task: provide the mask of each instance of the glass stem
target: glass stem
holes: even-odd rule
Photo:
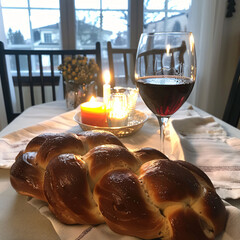
[[[160,151],[165,154],[165,145],[164,147],[165,143],[164,144],[165,140],[164,142],[165,138],[165,135],[164,130],[168,120],[168,117],[163,117],[157,116],[158,122],[159,122],[160,130]]]

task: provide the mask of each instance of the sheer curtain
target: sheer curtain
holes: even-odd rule
[[[7,120],[5,111],[5,107],[2,90],[2,86],[0,82],[0,113],[1,111],[0,118],[0,130],[6,126],[7,124]],[[16,110],[16,99],[14,87],[12,79],[11,71],[10,73],[9,69],[11,68],[8,68],[8,76],[10,88],[11,97],[12,99],[13,109]],[[0,7],[0,42],[1,40],[4,44],[5,47],[7,42],[6,38],[5,33],[4,27],[2,10]],[[6,60],[8,65],[10,66],[8,57]]]
[[[192,4],[189,15],[189,31],[193,32],[195,41],[197,58],[197,80],[192,94],[190,100],[194,105],[216,116],[221,117],[217,106],[219,103],[219,91],[224,91],[221,87],[222,73],[223,69],[222,68],[224,59],[222,49],[225,16],[227,0],[192,0]]]
[[[0,118],[0,130],[6,126],[7,125],[7,121],[6,117],[4,101],[3,97],[2,88],[1,81],[0,84],[0,113],[1,111]],[[3,20],[1,8],[0,9],[0,42],[1,40],[4,44],[6,42],[5,33],[4,31]]]

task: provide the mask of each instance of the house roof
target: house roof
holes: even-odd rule
[[[41,27],[33,29],[33,31],[36,30],[53,29],[57,29],[55,30],[59,29],[59,23],[54,23],[56,24],[53,24]]]
[[[99,27],[97,27],[94,25],[87,23],[86,23],[83,21],[82,20],[78,20],[76,24],[77,27],[80,27],[81,25],[81,31],[85,31],[84,30],[88,31],[92,30],[90,31],[98,31],[99,29]],[[59,28],[59,23],[55,23],[55,24],[45,26],[33,29],[33,31],[46,30],[50,29],[53,30],[58,30]],[[103,29],[102,31],[107,34],[112,34],[112,31],[106,30]]]

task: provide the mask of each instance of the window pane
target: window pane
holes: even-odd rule
[[[85,45],[90,45],[95,46],[96,41],[105,42],[112,40],[116,41],[116,39],[120,42],[121,39],[122,44],[127,45],[127,33],[128,11],[103,11],[103,19],[101,23],[100,18],[100,11],[76,11],[77,21],[77,44],[79,48],[83,47]]]
[[[31,10],[31,18],[32,28],[40,28],[44,27],[45,28],[49,28],[49,26],[60,23],[59,22],[60,16],[59,10]],[[54,27],[55,29],[55,26]],[[59,29],[59,26],[58,27]]]
[[[100,35],[100,11],[86,11],[82,10],[84,11],[77,11],[76,14],[76,19],[77,17],[76,24],[76,32],[77,44],[77,48],[83,49],[84,48],[94,48],[97,41],[99,41]]]
[[[31,10],[31,16],[32,30],[33,38],[32,40],[35,48],[60,48],[60,30],[59,23],[60,15],[59,10]]]
[[[2,9],[4,22],[4,27],[6,35],[8,42],[8,44],[30,44],[30,28],[28,15],[28,11],[24,9]]]
[[[191,4],[191,0],[168,0],[168,7],[169,9],[178,10],[185,10],[189,9],[189,8]]]
[[[165,12],[156,12],[150,13],[146,12],[144,16],[144,25],[150,23],[162,20],[165,16]]]
[[[128,19],[128,15],[127,11],[119,11],[121,12],[115,11],[107,11],[103,13],[103,28],[105,31],[109,31],[107,35],[111,38],[106,39],[102,39],[106,41],[109,40],[117,41],[121,42],[121,45],[127,46],[127,29]],[[111,32],[111,36],[110,34]]]
[[[169,12],[168,15],[169,18],[168,19],[166,29],[168,31],[175,31],[173,32],[180,31],[187,31],[188,19],[187,15],[186,13],[176,12]]]
[[[107,50],[107,46],[106,42],[111,41],[114,46],[123,47],[127,47],[129,42],[128,35],[128,0],[87,0],[88,1],[75,0],[76,22],[76,44],[77,48],[81,49],[86,48],[94,48],[97,41],[101,42],[102,65],[103,69],[108,68]]]
[[[30,7],[41,8],[59,8],[59,0],[40,0],[42,1],[36,0],[30,0]]]
[[[165,9],[158,11],[159,12],[153,10],[157,5],[160,1],[156,0],[144,0],[145,7],[144,10],[144,27],[143,31],[146,32],[172,31],[187,31],[187,15],[189,8],[191,4],[191,0],[169,0],[161,1],[161,6],[161,7]]]
[[[99,28],[100,26],[100,11],[89,11],[84,10],[80,11],[76,11],[76,17],[77,21],[79,21],[83,22],[87,24],[93,25]]]
[[[100,0],[75,0],[75,9],[100,9]]]
[[[28,4],[27,0],[16,0],[18,1],[14,0],[1,0],[1,3],[2,7],[27,7],[28,5]]]
[[[103,0],[102,3],[103,10],[104,9],[123,9],[127,10],[128,8],[128,0]]]
[[[144,8],[148,9],[148,10],[152,9],[150,10],[157,10],[155,9],[161,10],[165,8],[165,1],[163,0],[162,1],[156,0],[144,0]]]

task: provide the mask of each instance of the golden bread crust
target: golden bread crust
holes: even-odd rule
[[[97,131],[88,131],[78,134],[43,134],[31,140],[24,151],[22,151],[17,155],[16,160],[11,169],[10,178],[12,185],[18,193],[40,199],[47,202],[51,211],[62,222],[66,224],[100,224],[105,222],[112,230],[118,233],[146,239],[160,238],[166,240],[208,240],[213,239],[224,230],[227,218],[227,214],[224,204],[216,192],[213,185],[207,175],[194,165],[183,161],[172,161],[159,151],[152,148],[144,148],[136,150],[128,150],[118,138],[109,132]]]

